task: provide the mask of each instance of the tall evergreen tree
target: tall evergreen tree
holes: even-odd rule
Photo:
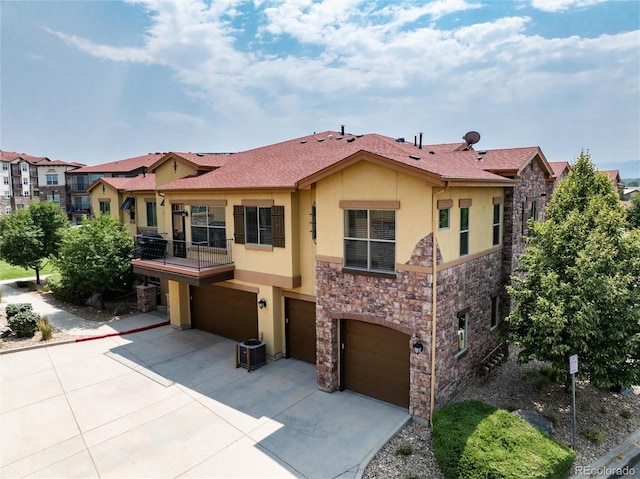
[[[532,222],[528,247],[521,260],[525,278],[513,278],[514,284],[507,289],[518,305],[507,318],[512,342],[522,347],[519,359],[525,361],[537,359],[549,361],[559,370],[567,370],[569,355],[578,354],[580,363],[579,376],[600,387],[625,386],[640,383],[640,231],[625,229],[625,213],[612,184],[606,176],[597,172],[587,153],[582,151],[569,176],[558,187],[547,208],[545,223]]]

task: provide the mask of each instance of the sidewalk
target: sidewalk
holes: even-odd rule
[[[35,294],[17,289],[9,285],[17,280],[11,280],[0,283],[2,290],[2,303],[31,303],[38,314],[45,314],[54,327],[70,335],[85,339],[96,336],[101,336],[124,333],[136,329],[159,324],[165,324],[168,320],[166,308],[152,312],[136,314],[108,322],[92,321],[84,319],[66,311],[58,309],[41,299]]]

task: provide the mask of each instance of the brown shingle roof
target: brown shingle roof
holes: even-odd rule
[[[145,176],[141,175],[134,177],[121,178],[115,177],[102,177],[95,181],[88,189],[90,191],[100,184],[106,184],[119,191],[138,191],[155,190],[155,174],[146,174]]]
[[[483,155],[483,162],[476,161],[480,153],[466,147],[464,143],[425,145],[420,149],[412,143],[404,142],[377,134],[355,135],[348,134],[343,136],[333,130],[229,155],[225,163],[218,169],[201,175],[177,180],[163,186],[161,190],[192,189],[292,188],[304,186],[313,178],[317,180],[324,173],[328,174],[359,159],[364,155],[403,169],[410,173],[431,178],[437,185],[451,179],[500,184],[511,184],[508,180],[487,170],[486,158],[497,164],[505,163],[512,167],[526,164],[538,154],[542,155],[538,147],[504,150],[494,150]]]
[[[157,161],[164,153],[150,153],[145,155],[115,161],[98,165],[85,166],[81,168],[74,170],[74,173],[124,173],[131,172],[143,167],[148,167]]]

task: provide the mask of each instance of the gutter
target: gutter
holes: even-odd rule
[[[436,367],[436,340],[437,318],[437,233],[437,226],[436,222],[437,214],[437,204],[436,197],[442,193],[446,192],[450,186],[450,182],[447,180],[444,188],[432,194],[432,286],[432,314],[431,337],[431,367],[430,398],[429,425],[433,426],[433,415],[435,408]]]

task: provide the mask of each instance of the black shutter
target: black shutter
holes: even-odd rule
[[[244,206],[240,205],[234,205],[234,239],[235,243],[240,244],[245,244],[245,229],[244,210]]]
[[[284,206],[271,206],[272,232],[272,247],[285,247],[285,229]]]

